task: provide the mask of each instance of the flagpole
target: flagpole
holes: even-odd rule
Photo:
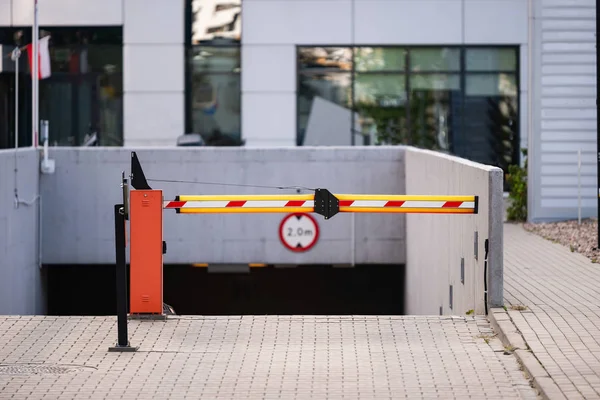
[[[12,58],[15,63],[15,125],[14,129],[15,139],[15,149],[18,149],[19,145],[19,128],[18,124],[19,112],[19,59],[21,52],[20,48],[17,46],[13,51]]]
[[[38,134],[39,124],[38,120],[39,106],[39,50],[39,36],[38,13],[38,0],[34,0],[34,7],[32,45],[32,73],[31,71],[32,79],[32,146],[37,149],[38,143]]]

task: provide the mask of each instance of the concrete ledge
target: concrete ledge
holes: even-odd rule
[[[491,324],[494,329],[505,346],[511,346],[515,350],[529,350],[523,338],[505,310],[501,308],[491,308],[489,315]]]
[[[505,347],[508,346],[512,347],[519,363],[521,364],[528,377],[532,380],[535,388],[539,391],[542,398],[547,400],[566,399],[562,392],[532,352],[528,348],[527,344],[510,318],[509,314],[503,308],[492,308],[488,316],[492,326]]]

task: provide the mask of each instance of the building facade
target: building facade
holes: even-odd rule
[[[595,0],[104,0],[39,0],[40,34],[49,36],[53,76],[40,82],[40,118],[50,120],[50,143],[62,146],[83,146],[95,132],[101,146],[176,146],[177,138],[186,133],[200,133],[206,145],[277,146],[407,144],[443,151],[506,169],[511,164],[523,164],[522,148],[528,150],[529,216],[532,220],[576,218],[580,191],[583,217],[596,215],[596,111]],[[17,45],[31,42],[32,3],[19,0],[0,0],[0,42],[4,56]],[[4,57],[0,77],[0,147],[14,147],[14,66]],[[31,145],[31,89],[26,57],[22,57],[19,90],[19,144]]]

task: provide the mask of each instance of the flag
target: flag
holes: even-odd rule
[[[49,36],[39,39],[38,44],[39,51],[38,52],[38,78],[43,79],[49,77],[51,74],[50,58],[49,47]],[[29,44],[25,47],[27,48],[30,70],[33,70],[33,44]]]

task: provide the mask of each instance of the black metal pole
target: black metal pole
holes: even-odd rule
[[[137,349],[129,345],[127,327],[127,279],[126,260],[125,219],[125,212],[123,204],[116,204],[114,207],[115,231],[116,272],[117,311],[118,325],[118,342],[116,346],[109,348],[109,351],[136,351]]]

